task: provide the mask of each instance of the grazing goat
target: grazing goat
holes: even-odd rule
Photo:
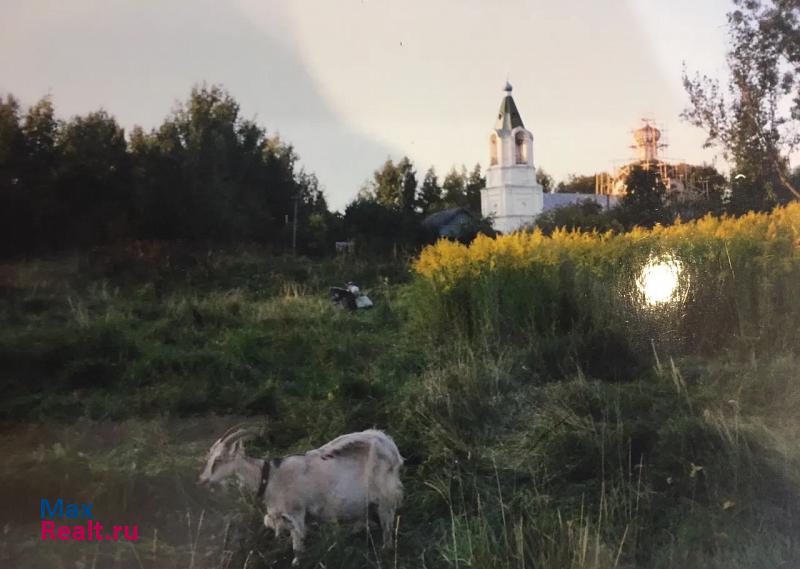
[[[370,506],[376,507],[382,530],[384,547],[391,547],[395,512],[402,499],[403,491],[399,475],[403,459],[392,438],[377,429],[343,435],[317,449],[298,455],[262,460],[246,456],[243,445],[245,440],[255,435],[246,429],[231,429],[213,444],[208,454],[205,468],[199,477],[198,483],[217,483],[234,474],[261,497],[266,505],[265,526],[274,530],[276,537],[284,527],[291,533],[294,553],[293,565],[297,565],[303,549],[307,518],[327,522],[340,522],[366,520]]]

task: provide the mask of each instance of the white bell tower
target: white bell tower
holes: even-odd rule
[[[507,234],[531,222],[543,211],[543,194],[541,186],[537,184],[533,156],[533,135],[524,126],[511,94],[512,88],[508,81],[504,87],[505,95],[502,101],[495,126],[489,137],[490,160],[486,175],[486,188],[481,190],[481,208],[483,216],[492,216],[494,229]]]

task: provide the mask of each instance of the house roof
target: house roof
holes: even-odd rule
[[[429,229],[434,229],[438,230],[450,223],[460,214],[465,214],[471,217],[475,216],[467,209],[463,207],[454,207],[431,214],[424,218],[422,225]]]
[[[599,204],[604,209],[616,206],[619,200],[614,196],[593,194],[573,193],[543,193],[543,212],[553,209],[570,205],[577,204],[584,201],[592,201]]]

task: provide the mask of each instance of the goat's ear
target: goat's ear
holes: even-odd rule
[[[231,453],[233,454],[240,455],[244,455],[243,442],[242,440],[237,440],[231,447]]]

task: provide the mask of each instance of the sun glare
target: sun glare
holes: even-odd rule
[[[680,261],[674,258],[651,259],[643,268],[637,280],[637,285],[647,304],[654,305],[664,303],[673,299],[677,291],[682,267]]]

